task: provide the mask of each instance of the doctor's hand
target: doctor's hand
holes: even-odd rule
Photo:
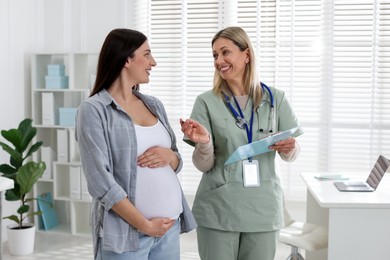
[[[210,140],[210,135],[206,128],[202,125],[195,121],[190,119],[186,119],[184,122],[181,118],[180,120],[181,130],[188,138],[195,143],[208,143]]]
[[[269,147],[269,149],[279,152],[279,153],[288,154],[294,150],[296,146],[295,144],[296,142],[295,138],[291,137],[290,138],[280,141]]]

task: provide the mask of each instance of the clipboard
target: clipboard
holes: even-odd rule
[[[268,147],[278,142],[286,139],[292,136],[300,127],[295,127],[266,137],[255,142],[249,144],[243,145],[239,147],[233,152],[225,163],[225,165],[229,164],[249,158],[264,153],[271,151]]]

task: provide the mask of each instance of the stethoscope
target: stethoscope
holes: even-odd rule
[[[265,84],[261,82],[260,81],[263,90],[263,92],[265,88],[269,94],[269,101],[264,100],[263,99],[262,104],[265,102],[269,102],[270,108],[269,116],[268,121],[268,130],[261,128],[258,129],[258,132],[268,135],[270,135],[274,133],[274,130],[276,130],[276,119],[275,115],[274,106],[275,103],[273,94],[269,87]]]
[[[248,143],[252,142],[253,123],[254,111],[253,106],[252,109],[251,116],[249,126],[245,119],[245,118],[239,105],[236,98],[232,93],[235,103],[238,109],[238,112],[236,111],[230,101],[229,97],[224,93],[223,93],[225,97],[226,101],[236,120],[235,124],[241,129],[245,129],[247,133],[248,139]],[[271,90],[270,89],[267,85],[261,82],[260,83],[263,91],[266,90],[269,94],[269,98],[270,110],[268,122],[268,130],[261,128],[257,131],[259,132],[268,135],[273,133],[274,129],[276,128],[275,124],[276,120],[275,121],[274,102],[274,97]],[[265,102],[269,102],[267,101],[262,101],[262,103]]]

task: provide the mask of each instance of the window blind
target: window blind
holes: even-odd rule
[[[316,174],[326,172],[342,172],[351,171],[368,173],[379,154],[390,155],[390,2],[383,0],[363,0],[359,1],[335,0],[239,0],[231,1],[183,0],[150,0],[145,2],[137,1],[147,16],[136,16],[134,23],[147,32],[157,65],[153,70],[150,83],[144,90],[160,98],[165,105],[171,124],[177,135],[179,148],[184,160],[184,168],[179,176],[186,194],[195,194],[201,175],[193,166],[191,159],[193,148],[182,142],[179,119],[189,117],[196,95],[211,89],[214,69],[211,51],[211,39],[217,31],[228,25],[239,25],[247,31],[256,50],[260,80],[285,91],[305,133],[297,139],[301,146],[301,154],[295,162],[287,163],[279,160],[279,170],[286,196],[292,200],[305,200],[305,187],[300,177],[300,172],[312,172]]]
[[[189,118],[195,98],[201,93],[207,91],[212,87],[213,65],[210,43],[212,37],[218,29],[219,5],[218,1],[188,1],[175,0],[171,1],[151,1],[150,9],[151,13],[150,26],[150,40],[152,47],[152,52],[157,62],[157,66],[153,70],[150,85],[149,93],[160,98],[164,104],[172,127],[175,131],[178,143],[178,147],[184,161],[184,166],[179,176],[183,188],[187,194],[195,194],[195,193],[202,174],[192,165],[192,147],[182,141],[183,135],[180,129],[179,120]]]

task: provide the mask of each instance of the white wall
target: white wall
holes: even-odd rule
[[[105,37],[112,29],[122,27],[132,28],[132,10],[134,1],[122,0],[0,0],[0,81],[0,129],[15,128],[22,119],[30,116],[31,99],[29,89],[31,77],[30,72],[30,54],[37,52],[98,52]],[[3,200],[2,216],[12,215],[17,205],[8,202]],[[4,151],[0,149],[0,163],[7,163],[8,157]],[[5,226],[10,222],[4,220],[2,224],[2,241],[6,240]]]

